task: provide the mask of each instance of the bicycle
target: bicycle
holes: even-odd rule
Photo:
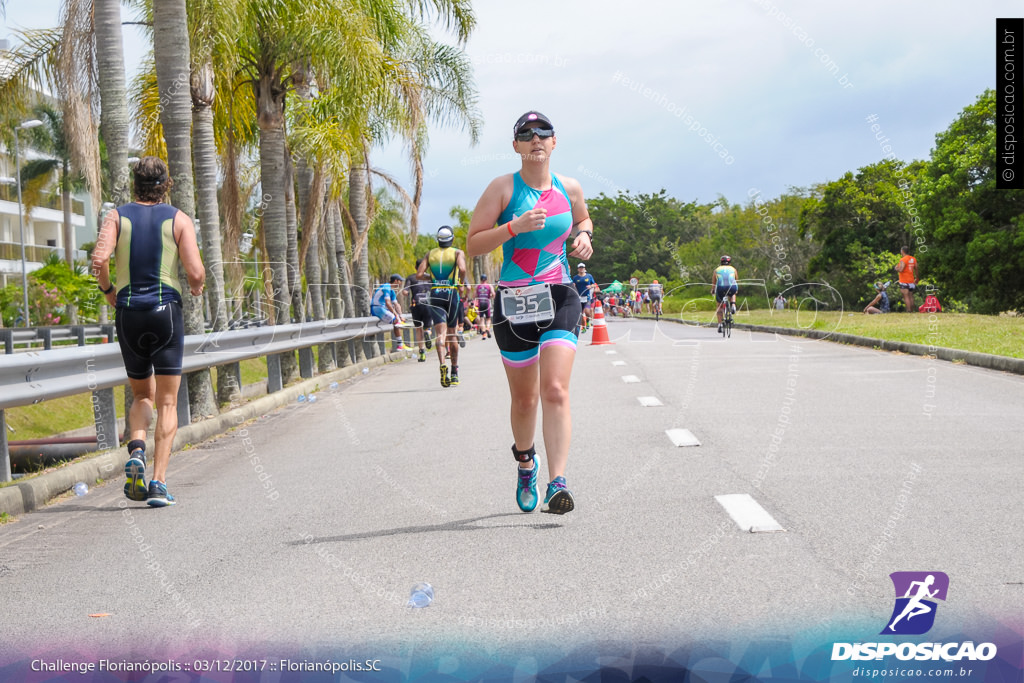
[[[652,303],[652,307],[657,322],[662,314],[662,303],[660,298]]]
[[[723,338],[727,338],[731,337],[731,332],[733,324],[733,319],[732,306],[728,296],[723,298],[722,304],[725,308],[721,325],[720,333],[722,334]]]

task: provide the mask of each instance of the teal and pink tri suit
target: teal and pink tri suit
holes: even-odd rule
[[[504,261],[499,278],[494,320],[494,333],[505,364],[514,367],[530,365],[538,360],[541,349],[550,345],[560,345],[575,349],[577,344],[576,330],[582,310],[570,273],[565,244],[573,225],[571,202],[563,185],[555,175],[551,174],[552,188],[542,191],[528,186],[517,171],[513,177],[513,195],[499,217],[498,224],[503,225],[534,208],[546,208],[547,214],[543,229],[517,235],[503,244]],[[555,311],[554,319],[542,324],[529,323],[513,325],[503,315],[500,294],[503,289],[534,285],[541,283],[550,284]]]

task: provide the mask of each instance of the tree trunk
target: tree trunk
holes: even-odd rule
[[[342,308],[342,317],[356,317],[352,291],[352,280],[348,260],[341,213],[341,199],[332,202],[330,214],[332,224],[329,229],[333,229],[335,236],[335,257],[338,269],[338,278]],[[352,361],[359,362],[365,358],[362,349],[362,344],[354,344],[353,347],[356,351],[354,360],[348,351],[348,343],[336,347],[338,357],[342,366],[349,366]]]
[[[349,210],[355,224],[356,238],[352,241],[361,246],[354,269],[355,290],[354,295],[357,316],[361,317],[370,316],[370,289],[368,269],[368,244],[367,233],[369,226],[367,212],[367,202],[365,168],[359,165],[353,165],[350,170],[349,183]],[[375,340],[366,342],[356,346],[361,347],[366,357],[372,358],[378,356],[378,346]]]
[[[341,319],[344,315],[344,306],[341,297],[341,291],[337,252],[337,236],[334,218],[333,202],[328,202],[325,214],[325,227],[324,231],[328,273],[327,281],[329,314],[332,319]]]
[[[332,203],[331,211],[332,227],[335,233],[335,252],[338,269],[338,279],[342,306],[341,317],[357,317],[352,291],[352,283],[351,272],[349,268],[340,207],[338,203]]]
[[[368,227],[365,174],[365,168],[361,166],[353,166],[350,171],[349,184],[349,211],[355,223],[356,236],[362,245],[354,265],[355,292],[354,296],[357,316],[370,316],[370,288],[368,269],[368,241],[365,237]]]
[[[74,228],[72,221],[72,199],[69,184],[69,162],[66,158],[63,162],[62,174],[60,182],[62,198],[63,220],[63,239],[65,255],[65,260],[69,267],[74,270],[75,245]],[[73,325],[78,323],[77,307],[73,302],[66,306],[67,314],[67,320],[62,322]]]
[[[191,137],[190,54],[185,0],[162,0],[154,3],[153,23],[155,64],[162,108],[160,115],[167,148],[169,170],[174,182],[173,205],[191,217],[195,216],[195,191],[192,168]],[[187,380],[192,419],[218,415],[218,410],[209,369],[188,374]],[[189,295],[183,268],[179,266],[186,334],[203,334],[205,329],[202,300]]]
[[[273,319],[276,324],[287,324],[291,322],[290,310],[291,292],[289,285],[286,192],[286,151],[284,123],[284,89],[274,83],[272,75],[263,75],[256,86],[257,107],[260,130],[260,145],[261,183],[264,203],[262,218],[263,235],[267,265],[271,273],[273,283],[271,300],[273,309]],[[283,382],[288,383],[299,376],[295,353],[281,353],[280,357]]]
[[[285,157],[285,164],[286,174],[285,187],[287,236],[288,280],[295,322],[305,322],[307,318],[301,287],[301,269],[299,261],[299,245],[298,224],[295,191],[295,169],[286,142]]]
[[[208,60],[190,75],[194,148],[193,153],[196,181],[197,213],[200,223],[202,249],[207,272],[206,291],[212,314],[211,326],[214,332],[227,330],[228,313],[225,303],[225,276],[221,243],[217,177],[218,173],[217,153],[214,134],[212,103],[215,97],[212,63]],[[222,404],[230,402],[233,394],[241,389],[233,385],[236,380],[233,364],[217,367],[217,400]]]
[[[119,206],[130,201],[130,179],[127,161],[128,147],[129,121],[121,23],[120,0],[94,0],[94,19],[97,68],[101,107],[101,132],[106,146],[111,194],[111,200]]]

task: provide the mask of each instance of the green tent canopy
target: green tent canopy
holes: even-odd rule
[[[607,288],[601,291],[608,293],[618,293],[623,290],[623,286],[620,281],[614,280]]]

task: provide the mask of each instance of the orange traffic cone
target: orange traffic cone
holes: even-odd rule
[[[592,324],[592,340],[590,345],[599,345],[614,344],[609,338],[601,301],[597,300],[595,303],[595,309]]]

